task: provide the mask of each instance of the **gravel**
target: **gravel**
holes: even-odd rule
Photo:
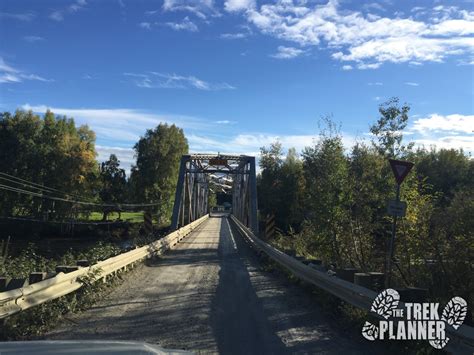
[[[198,353],[249,354],[324,353],[364,354],[375,351],[362,337],[351,338],[339,332],[328,317],[322,313],[321,308],[310,292],[290,282],[280,274],[265,272],[253,252],[245,242],[230,226],[227,218],[211,218],[165,255],[152,259],[125,275],[125,281],[94,306],[83,313],[66,317],[44,338],[55,340],[91,339],[126,340],[142,341],[159,345],[165,348],[192,350]]]

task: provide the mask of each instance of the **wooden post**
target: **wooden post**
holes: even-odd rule
[[[46,278],[47,274],[46,272],[31,272],[29,276],[29,284],[33,284],[44,280]]]

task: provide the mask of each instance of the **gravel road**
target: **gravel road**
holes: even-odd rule
[[[288,282],[283,276],[263,271],[253,252],[231,227],[227,218],[211,218],[165,255],[148,262],[127,274],[124,282],[93,307],[81,314],[68,316],[52,331],[46,335],[45,339],[95,339],[143,341],[160,345],[165,348],[184,349],[205,353],[239,354],[331,353],[344,354],[364,354],[372,352],[367,341],[350,339],[336,330],[322,313],[318,304],[308,291]]]

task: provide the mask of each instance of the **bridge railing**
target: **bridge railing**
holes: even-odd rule
[[[174,246],[203,222],[210,217],[206,215],[197,220],[167,235],[166,237],[144,246],[107,259],[91,266],[79,268],[78,270],[68,273],[61,272],[51,278],[20,288],[11,290],[4,292],[0,292],[0,319],[8,317],[21,311],[68,294],[78,289],[82,286],[80,279],[88,274],[96,272],[99,274],[99,278],[104,279],[109,275],[125,269],[130,266],[144,259],[155,255],[160,254]]]
[[[377,295],[377,293],[369,289],[329,275],[326,273],[315,269],[286,254],[261,240],[253,234],[251,230],[244,225],[233,215],[229,216],[240,232],[256,250],[263,252],[274,261],[289,271],[298,278],[318,287],[354,306],[369,312],[373,301]],[[474,328],[465,325],[460,326],[456,331],[447,325],[446,330],[450,339],[446,347],[447,350],[457,354],[474,354]],[[403,307],[403,303],[399,302],[400,306]]]

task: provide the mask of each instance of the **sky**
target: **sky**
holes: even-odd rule
[[[369,126],[377,120],[379,105],[395,95],[411,106],[410,120],[404,136],[418,145],[457,148],[474,153],[474,2],[470,0],[447,1],[385,0],[364,2],[356,0],[288,0],[274,1],[246,0],[41,0],[2,0],[0,4],[0,112],[27,108],[42,115],[48,108],[57,114],[73,117],[77,124],[88,124],[97,134],[98,160],[104,160],[114,152],[127,170],[134,161],[133,146],[146,131],[162,122],[173,123],[184,129],[192,152],[258,154],[259,148],[279,139],[285,148],[295,147],[299,151],[312,144],[319,135],[321,118],[329,116],[340,125],[344,144],[348,150],[357,141],[370,140]]]

